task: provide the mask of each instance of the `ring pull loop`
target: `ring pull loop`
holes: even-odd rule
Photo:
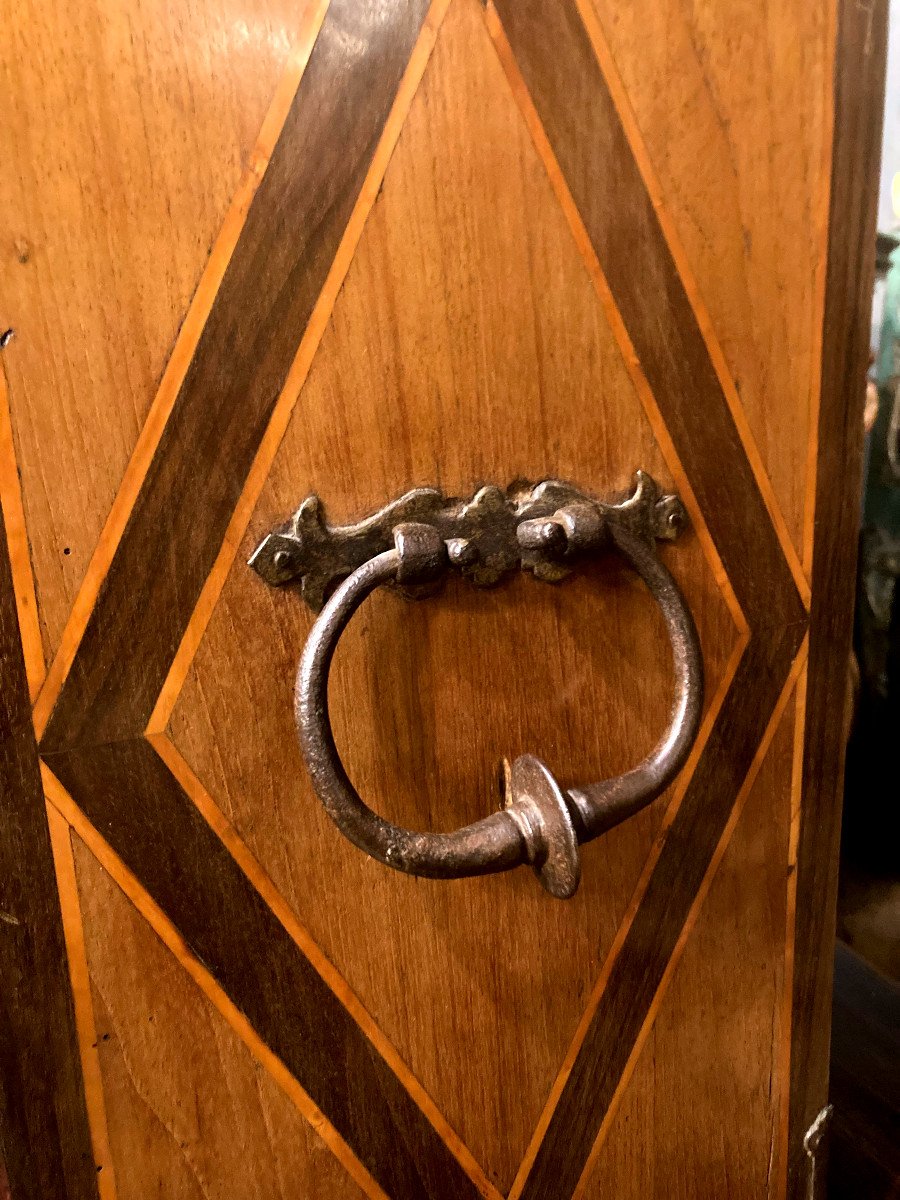
[[[483,488],[467,503],[446,501],[440,492],[420,488],[354,526],[326,527],[317,497],[305,501],[289,525],[268,535],[249,562],[266,581],[278,586],[300,579],[304,597],[321,611],[310,632],[300,661],[295,694],[295,714],[302,751],[314,788],[328,813],[349,840],[383,864],[417,876],[455,878],[499,872],[528,863],[549,893],[562,899],[574,895],[580,878],[579,847],[650,804],[672,781],[687,757],[699,727],[703,694],[702,658],[694,622],[677,585],[655,551],[655,539],[676,537],[684,525],[684,511],[677,497],[663,494],[651,478],[639,471],[633,496],[616,505],[595,500],[556,480],[509,489]],[[585,557],[610,548],[618,551],[641,576],[663,613],[672,649],[676,689],[666,730],[650,754],[624,775],[563,791],[547,766],[532,755],[519,756],[508,771],[505,808],[451,833],[414,832],[382,819],[365,804],[347,776],[333,738],[327,702],[329,672],[339,638],[360,605],[379,585],[394,584],[415,596],[431,590],[453,568],[483,585],[496,582],[517,564],[532,570],[538,579],[561,580]],[[342,579],[323,607],[324,596],[336,579]]]

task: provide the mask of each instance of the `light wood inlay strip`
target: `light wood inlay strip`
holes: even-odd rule
[[[248,879],[143,734],[216,558],[278,401],[351,218],[429,10],[428,0],[400,0],[384,9],[333,0],[177,396],[43,737],[42,750],[59,780],[94,826],[104,829],[110,844],[273,1053],[283,1062],[386,1192],[437,1198],[451,1188],[459,1198],[482,1194],[441,1136]],[[259,968],[249,977],[245,965],[252,958]]]
[[[500,61],[536,148],[586,266],[648,420],[690,515],[693,528],[701,544],[714,578],[739,631],[746,634],[748,626],[707,525],[703,512],[676,450],[672,439],[615,301],[591,240],[527,88],[492,0],[488,0],[485,9],[485,20]]]
[[[755,755],[749,771],[737,797],[729,819],[696,895],[681,934],[676,944],[645,1020],[583,1170],[572,1200],[580,1200],[622,1099],[688,940],[693,930],[705,899],[743,811],[748,797],[776,732],[807,661],[808,639],[804,639]]]
[[[810,586],[755,440],[720,344],[685,250],[669,212],[657,177],[596,10],[590,0],[574,0],[590,39],[626,136],[687,294],[752,470],[800,595],[808,610],[810,600]]]
[[[609,951],[549,1095],[509,1195],[509,1200],[516,1200],[535,1158],[609,980],[612,968],[632,925],[685,793],[718,717],[748,643],[748,635],[743,635],[737,642],[728,660],[723,676],[703,721],[696,741],[677,784],[628,906]]]
[[[801,796],[795,842],[795,880],[790,1093],[788,1115],[788,1197],[799,1200],[808,1193],[809,1159],[803,1144],[805,1133],[827,1100],[836,902],[846,724],[845,696],[850,655],[859,521],[858,501],[861,479],[865,378],[869,348],[880,147],[887,51],[888,6],[885,0],[836,0],[837,22],[831,108],[834,114],[825,291],[822,327],[811,560],[812,600]]]
[[[38,614],[36,595],[24,511],[21,487],[14,446],[6,373],[0,357],[0,504],[3,512],[13,585],[30,698],[34,701],[42,685],[46,671]]]
[[[116,1200],[117,1195],[113,1163],[109,1142],[105,1100],[97,1044],[97,1038],[80,902],[76,878],[69,823],[49,800],[46,807],[57,882],[74,1004],[86,1100],[97,1173],[97,1184],[100,1200]]]
[[[345,0],[332,0],[268,165],[248,211],[245,223],[79,644],[78,649],[41,740],[44,751],[52,754],[84,743],[103,744],[140,734],[147,726],[202,590],[219,554],[234,511],[353,212],[429,8],[428,0],[400,0],[385,11]]]
[[[440,28],[452,0],[433,0],[406,70],[354,210],[278,400],[270,422],[226,532],[222,548],[209,575],[145,731],[149,734],[164,731],[227,577],[274,458],[281,443],[363,231],[364,225],[377,196],[409,109],[426,68]]]
[[[754,628],[807,620],[807,611],[772,520],[695,311],[635,155],[595,49],[574,0],[560,0],[548,8],[532,0],[492,0],[491,19],[499,22],[561,173],[579,213],[633,346],[744,615]],[[651,280],[654,291],[666,295],[666,304],[648,304],[647,288]]]
[[[72,986],[67,967],[66,944],[35,738],[15,585],[5,532],[6,506],[0,504],[0,829],[0,978],[3,982],[3,1033],[0,1039],[0,1142],[12,1195],[43,1200],[96,1200],[98,1184],[85,1093]]]
[[[261,1040],[247,1020],[189,949],[175,927],[147,893],[136,878],[75,804],[47,765],[42,763],[42,774],[48,802],[67,826],[71,826],[120,888],[265,1070],[269,1073],[370,1200],[390,1200],[284,1065]]]
[[[814,328],[813,338],[812,371],[810,383],[807,459],[805,471],[804,517],[802,553],[803,568],[808,579],[812,579],[815,532],[815,507],[818,464],[820,411],[821,407],[823,343],[825,324],[827,271],[829,257],[830,219],[835,120],[834,101],[834,74],[837,53],[838,15],[839,0],[833,0],[826,6],[828,15],[826,61],[832,68],[823,72],[825,93],[823,100],[824,123],[822,164],[820,169],[821,193],[816,216],[816,230],[821,251],[814,265],[815,279],[815,301],[812,307]]]
[[[791,805],[788,848],[783,998],[781,1018],[779,1060],[775,1074],[779,1082],[778,1136],[771,1177],[774,1181],[776,1198],[782,1200],[786,1197],[788,1180],[789,1126],[791,1076],[790,1069],[793,1016],[792,1008],[793,1002],[797,891],[797,857],[799,842],[803,776],[803,755],[806,731],[806,710],[808,669],[805,664],[797,683],[791,786]]]
[[[99,593],[182,384],[225,273],[243,229],[249,209],[263,177],[298,88],[331,0],[309,0],[297,42],[291,53],[264,121],[245,173],[224,220],[186,316],[106,522],[80,588],[49,671],[35,702],[34,719],[37,736],[41,737],[77,651]]]
[[[544,135],[579,214],[644,374],[751,634],[719,712],[617,955],[612,959],[607,980],[519,1194],[527,1200],[564,1200],[574,1192],[640,1038],[689,924],[696,900],[745,786],[746,768],[758,751],[802,644],[809,613],[760,485],[703,328],[660,219],[659,198],[651,194],[609,82],[575,0],[561,0],[549,9],[534,0],[492,0],[491,18],[500,24],[537,116],[530,124]],[[648,307],[647,283],[668,302]]]
[[[349,985],[311,937],[262,867],[169,738],[164,734],[148,734],[147,739],[171,771],[182,787],[299,947],[380,1052],[484,1196],[490,1200],[500,1200],[500,1195],[490,1183],[460,1137],[449,1125],[431,1098],[382,1032]]]

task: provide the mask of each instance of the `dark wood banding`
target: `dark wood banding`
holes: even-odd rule
[[[43,738],[46,750],[137,735],[145,728],[206,579],[214,563],[253,460],[360,191],[427,10],[427,0],[397,0],[389,6],[332,0],[302,79],[232,257]]]
[[[830,1016],[838,859],[850,659],[862,460],[863,412],[875,259],[875,234],[887,37],[887,4],[882,0],[863,6],[851,0],[840,0],[834,72],[834,130],[816,477],[807,706],[797,858],[788,1151],[788,1196],[799,1200],[807,1195],[808,1160],[802,1138],[827,1100]]]
[[[305,957],[142,734],[211,568],[305,328],[344,232],[428,9],[427,0],[400,0],[389,8],[332,0],[298,91],[261,184],[47,728],[41,747],[49,766],[272,1051],[279,1056],[358,1157],[390,1195],[434,1200],[449,1193],[464,1199],[480,1193],[389,1066]]]
[[[97,1180],[83,1087],[82,1072],[63,930],[11,570],[4,525],[0,521],[0,1028],[0,1161],[5,1160],[13,1200],[97,1200]]]
[[[581,217],[617,307],[748,624],[752,635],[621,949],[523,1187],[522,1200],[564,1200],[572,1195],[651,1007],[803,639],[807,615],[686,290],[605,79],[574,0],[545,5],[538,0],[495,0],[495,7],[558,164]]]
[[[309,63],[47,727],[43,747],[52,770],[270,1048],[278,1055],[388,1194],[402,1198],[475,1197],[477,1188],[375,1048],[308,961],[142,735],[218,552],[290,366],[352,212],[428,7],[424,0],[400,0],[386,7],[333,0]],[[654,1002],[805,634],[807,615],[688,294],[574,0],[495,0],[499,18],[750,630],[749,642],[556,1106],[522,1193],[530,1200],[563,1200],[572,1194]],[[858,408],[844,401],[862,338],[857,326],[844,338],[845,294],[858,296],[860,247],[869,227],[857,208],[859,188],[847,180],[841,250],[829,265],[829,300],[822,418],[844,429],[827,437],[817,481],[825,518],[818,520],[812,618],[820,623],[815,663],[810,650],[810,718],[803,777],[811,782],[840,767],[841,747],[834,731],[835,653],[846,641],[849,526],[846,465],[858,443]],[[829,927],[820,912],[797,924],[795,1080],[821,1039],[822,968],[816,961]],[[824,827],[836,834],[837,791],[811,793],[801,832],[797,899],[825,904],[819,852]],[[842,36],[863,53],[866,14],[847,2]],[[818,1088],[814,1074],[807,1090],[792,1099],[792,1147]],[[853,94],[844,137],[870,114]],[[863,166],[849,147],[842,156],[850,180]]]
[[[792,624],[770,639],[753,641],[744,654],[622,946],[521,1192],[522,1200],[569,1200],[578,1182],[654,1000],[745,779],[802,641],[804,627]]]
[[[299,948],[145,738],[49,756],[48,764],[88,817],[177,928],[191,953],[205,965],[263,1040],[282,1061],[389,1196],[413,1200],[441,1200],[444,1196],[473,1200],[481,1194],[402,1083]]]
[[[741,607],[751,627],[804,621],[807,615],[753,472],[687,293],[574,0],[561,0],[549,5],[538,0],[495,0],[495,7],[557,161],[586,228],[616,304]]]

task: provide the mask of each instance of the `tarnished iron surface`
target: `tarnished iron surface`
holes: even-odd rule
[[[355,525],[328,527],[316,496],[307,499],[287,526],[269,535],[256,550],[250,564],[274,586],[300,582],[305,600],[322,613],[313,625],[301,658],[295,694],[295,712],[302,751],[316,792],[329,814],[348,839],[382,863],[408,873],[433,878],[451,878],[492,873],[529,863],[549,893],[563,899],[575,893],[580,875],[578,847],[640,810],[662,793],[683,765],[698,732],[703,700],[702,658],[694,623],[676,583],[655,552],[655,539],[675,537],[686,521],[679,498],[663,494],[650,476],[638,471],[633,495],[617,504],[597,500],[560,481],[483,488],[468,502],[448,501],[436,490],[418,489]],[[649,756],[624,775],[563,791],[547,766],[531,755],[521,755],[507,772],[503,809],[450,834],[422,833],[400,828],[377,815],[364,803],[347,776],[333,738],[327,704],[329,671],[339,637],[365,598],[379,585],[396,584],[413,593],[433,586],[454,568],[481,585],[493,584],[518,565],[530,569],[540,580],[561,580],[583,557],[607,549],[619,552],[641,576],[662,610],[672,648],[675,688],[668,727]]]
[[[267,583],[277,586],[300,582],[303,597],[314,611],[320,611],[333,585],[368,560],[394,546],[394,530],[407,524],[429,525],[440,535],[445,563],[481,586],[490,586],[520,566],[532,570],[537,578],[556,582],[570,573],[578,557],[608,544],[612,529],[625,529],[645,541],[675,538],[687,522],[684,508],[677,496],[664,493],[650,476],[638,470],[633,493],[616,504],[592,498],[567,483],[552,479],[535,484],[518,481],[505,490],[493,485],[481,487],[469,501],[448,499],[438,489],[416,488],[357,523],[340,526],[328,525],[319,496],[309,495],[288,523],[265,536],[248,562]]]

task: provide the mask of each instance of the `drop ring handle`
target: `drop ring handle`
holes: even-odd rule
[[[605,520],[599,533],[594,513],[576,504],[545,517],[517,522],[514,532],[523,555],[580,552],[601,540],[618,551],[643,580],[662,612],[671,645],[675,685],[668,726],[651,752],[635,767],[621,775],[563,791],[546,765],[530,754],[518,757],[508,773],[505,808],[451,833],[417,832],[394,825],[370,810],[351,783],[337,750],[328,711],[328,677],[338,640],[359,607],[377,587],[394,582],[408,588],[436,579],[452,564],[454,546],[436,523],[402,522],[392,527],[393,546],[361,562],[336,588],[313,625],[301,657],[295,691],[295,714],[301,748],[315,791],[332,820],[350,841],[380,863],[415,876],[445,879],[491,874],[530,863],[544,887],[556,898],[573,896],[580,878],[579,847],[646,807],[668,787],[683,765],[697,736],[703,701],[702,657],[694,621],[676,582],[655,551],[654,538],[632,521]]]

